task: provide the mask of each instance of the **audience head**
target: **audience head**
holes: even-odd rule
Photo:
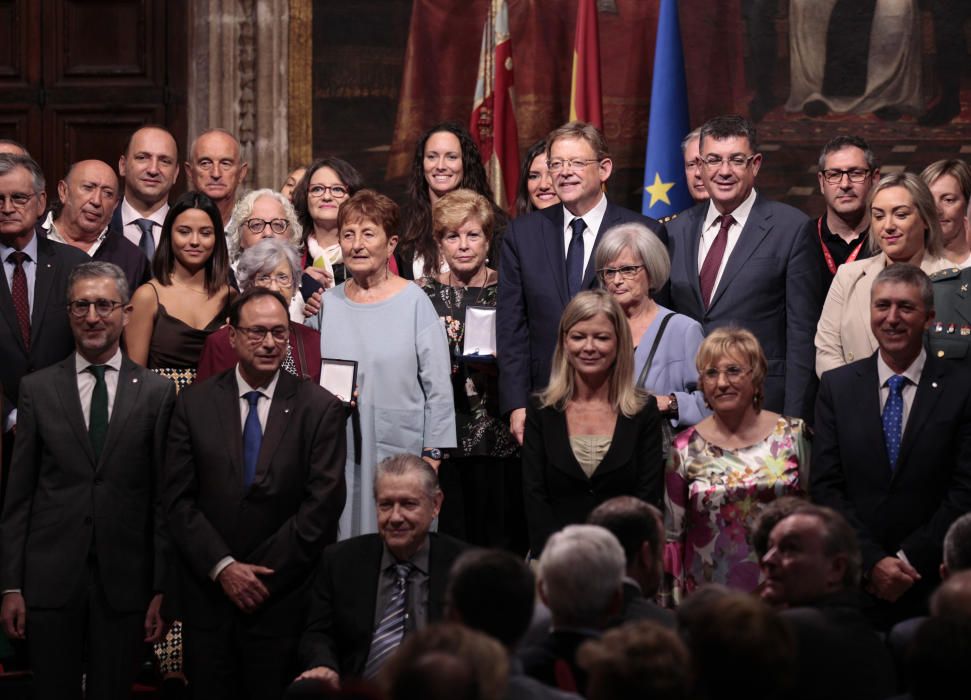
[[[493,637],[508,649],[512,649],[525,633],[533,616],[535,599],[535,580],[528,566],[518,557],[506,551],[495,549],[475,549],[462,553],[452,566],[446,591],[447,613],[448,618]]]
[[[946,247],[958,237],[962,237],[966,243],[968,232],[968,210],[971,199],[971,167],[964,161],[959,159],[938,160],[925,168],[921,173],[921,177],[928,187],[936,203],[942,239],[942,245]]]
[[[327,229],[338,228],[338,211],[345,202],[363,188],[363,179],[359,172],[349,163],[337,157],[324,157],[316,160],[307,168],[293,190],[293,205],[304,234],[304,240],[314,234],[315,226]]]
[[[622,602],[622,584],[626,566],[623,549],[615,536],[603,527],[592,525],[570,525],[550,536],[545,545],[539,560],[538,581],[539,594],[551,612],[554,625],[603,629],[610,619],[619,612]]]
[[[763,158],[757,151],[757,139],[755,126],[747,119],[738,115],[726,115],[713,118],[701,126],[699,143],[702,177],[711,199],[720,214],[729,214],[739,207],[752,192]]]
[[[275,238],[262,240],[244,251],[238,262],[236,276],[240,289],[244,291],[255,286],[266,287],[281,294],[289,302],[297,291],[302,271],[299,252],[293,245]]]
[[[177,264],[188,270],[195,270],[201,267],[205,268],[206,289],[211,295],[222,289],[227,283],[229,267],[228,255],[222,220],[218,209],[211,199],[201,192],[189,191],[180,196],[171,206],[163,223],[157,250],[152,262],[153,276],[163,285],[171,285],[171,276]]]
[[[128,322],[131,311],[128,283],[124,273],[116,264],[100,261],[90,261],[76,266],[69,275],[67,289],[67,307],[70,324],[78,354],[92,364],[104,364],[114,356],[119,347],[121,334]]]
[[[84,160],[72,165],[64,178],[58,182],[58,194],[61,206],[60,211],[54,223],[59,233],[71,240],[80,240],[93,243],[107,228],[119,199],[118,180],[111,166],[101,160]]]
[[[899,263],[884,268],[875,278],[871,288],[870,303],[870,319],[871,329],[878,343],[882,357],[896,371],[903,371],[919,354],[923,346],[924,333],[934,318],[934,302],[932,285],[926,274],[918,266]]]
[[[492,205],[485,197],[471,190],[459,189],[446,194],[433,205],[433,234],[439,248],[440,254],[453,273],[467,278],[474,275],[485,266],[493,235],[494,217]]]
[[[681,146],[684,159],[685,178],[690,195],[695,202],[705,201],[710,198],[704,183],[702,172],[703,166],[700,159],[700,138],[701,128],[699,127],[687,134],[682,141]]]
[[[547,137],[548,165],[557,196],[572,216],[582,216],[595,207],[602,197],[605,184],[611,175],[613,164],[606,141],[600,131],[591,124],[579,121],[572,121],[552,131]]]
[[[855,531],[841,514],[829,508],[804,503],[776,524],[769,535],[768,550],[760,561],[766,579],[760,595],[766,602],[778,606],[792,606],[809,605],[830,594],[845,590],[854,590],[859,586],[862,564],[862,559]]]
[[[960,571],[971,570],[971,513],[966,513],[955,520],[948,529],[943,542],[943,560],[940,571],[942,579],[946,579],[949,575]]]
[[[119,159],[118,172],[124,182],[124,196],[130,202],[143,208],[152,208],[165,202],[179,175],[178,150],[176,140],[170,132],[159,126],[145,126],[135,131],[130,137],[124,153]]]
[[[362,279],[375,274],[388,274],[388,261],[394,251],[398,241],[399,213],[397,204],[386,196],[368,188],[358,192],[341,205],[338,215],[338,235],[345,267],[354,279]]]
[[[738,327],[728,326],[714,330],[703,340],[696,357],[696,365],[706,402],[716,412],[732,413],[752,406],[758,413],[764,398],[764,382],[767,371],[767,360],[757,339],[750,331]]]
[[[192,144],[185,167],[192,189],[200,191],[210,198],[216,205],[228,217],[236,200],[236,194],[239,187],[245,180],[248,172],[248,163],[242,160],[241,145],[237,138],[227,130],[217,128],[208,130],[199,135]]]
[[[967,625],[971,625],[971,569],[953,573],[937,588],[931,598],[930,605],[931,614],[936,617],[959,621]]]
[[[613,534],[624,549],[627,575],[639,583],[643,596],[650,597],[656,593],[663,571],[662,563],[664,536],[663,515],[657,508],[633,496],[617,496],[602,503],[591,512],[587,519],[588,524],[601,526]]]
[[[26,148],[20,143],[11,139],[0,139],[0,155],[5,154],[27,157],[31,157]]]
[[[271,189],[260,189],[248,193],[235,206],[230,225],[225,229],[230,260],[237,260],[242,252],[264,239],[275,238],[288,242],[298,249],[302,246],[303,232],[293,207],[285,196]]]
[[[229,324],[229,340],[238,357],[240,373],[251,387],[265,386],[281,366],[286,354],[287,343],[289,338],[289,318],[288,301],[278,292],[265,287],[252,287],[240,295],[230,307]]]
[[[650,621],[636,621],[608,631],[599,639],[586,641],[577,652],[577,662],[588,673],[585,697],[590,700],[688,700],[690,687],[690,658],[686,648],[676,633]]]
[[[919,265],[925,252],[936,257],[941,255],[942,249],[940,220],[934,198],[924,181],[912,173],[904,172],[884,175],[869,193],[868,205],[870,210],[870,246],[873,251],[880,250],[893,262],[910,262]]]
[[[438,515],[443,499],[436,472],[425,460],[414,455],[400,454],[385,459],[377,465],[374,480],[374,493],[377,509],[377,523],[378,531],[389,551],[398,559],[403,561],[411,558],[425,542],[432,522]]]
[[[519,179],[515,209],[516,215],[526,214],[559,203],[559,199],[554,188],[552,178],[547,165],[547,145],[545,139],[541,139],[533,144],[527,151],[523,160]]]
[[[767,503],[755,518],[749,533],[749,537],[753,548],[759,561],[765,556],[769,548],[768,542],[770,533],[777,523],[802,506],[808,503],[805,499],[797,496],[781,496]]]
[[[0,235],[0,242],[18,249],[29,243],[34,234],[34,227],[46,208],[45,180],[39,165],[30,157],[0,153]]]
[[[966,619],[954,619],[932,616],[921,623],[914,636],[909,655],[909,674],[911,685],[909,696],[916,700],[957,700],[967,696],[967,670],[971,663],[971,625]]]
[[[642,224],[631,222],[616,225],[605,232],[595,250],[595,266],[603,286],[618,302],[626,312],[633,312],[648,298],[654,296],[666,283],[670,274],[670,259],[666,247],[652,231]]]
[[[852,221],[854,225],[866,217],[868,195],[874,183],[878,181],[880,176],[879,165],[875,155],[868,144],[863,138],[852,135],[841,135],[832,139],[823,146],[819,156],[817,177],[821,192],[826,202],[827,210],[842,219]]]
[[[303,177],[307,170],[307,166],[298,166],[289,173],[284,183],[278,191],[292,203],[293,201],[293,193],[297,185]]]

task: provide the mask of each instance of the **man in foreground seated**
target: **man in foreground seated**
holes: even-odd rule
[[[438,515],[443,498],[434,469],[420,457],[404,454],[389,457],[377,465],[374,486],[379,533],[358,536],[326,548],[313,585],[310,617],[300,643],[300,659],[306,669],[291,687],[290,694],[299,694],[323,687],[337,689],[346,678],[364,677],[372,680],[402,640],[408,634],[442,618],[447,577],[452,563],[466,547],[456,539],[428,532],[433,520]]]

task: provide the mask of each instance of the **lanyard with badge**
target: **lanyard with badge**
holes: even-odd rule
[[[822,217],[820,217],[817,222],[818,237],[826,263],[832,275],[836,275],[837,267],[831,253],[823,240],[822,231]],[[861,240],[846,259],[845,263],[853,262],[858,256],[865,241]]]

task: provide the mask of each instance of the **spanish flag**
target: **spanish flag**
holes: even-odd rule
[[[510,35],[506,0],[492,0],[483,30],[477,80],[473,108],[470,120],[470,131],[478,146],[497,205],[508,211],[515,204],[519,162],[519,149],[514,107],[514,79]]]
[[[578,120],[591,123],[599,129],[603,129],[598,21],[596,0],[579,0],[573,57],[570,106],[570,121]]]

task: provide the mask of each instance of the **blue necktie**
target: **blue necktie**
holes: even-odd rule
[[[262,395],[259,391],[249,391],[242,396],[249,402],[249,408],[243,431],[244,483],[244,491],[249,489],[255,478],[256,468],[262,441],[262,430],[259,419],[257,405]]]
[[[375,677],[385,662],[387,658],[397,647],[403,639],[407,617],[406,609],[407,597],[407,580],[414,566],[410,563],[394,564],[395,585],[394,591],[374,632],[363,676],[370,679]]]
[[[905,376],[895,375],[888,379],[889,394],[883,410],[882,421],[887,453],[891,470],[895,469],[899,453],[902,435],[903,415],[903,403],[902,390],[907,380]]]
[[[155,252],[155,244],[153,232],[154,228],[154,223],[151,219],[140,218],[133,221],[141,231],[139,247],[151,262]]]
[[[567,252],[566,261],[568,291],[571,298],[580,291],[583,275],[583,268],[584,248],[583,235],[586,225],[582,218],[575,218],[570,225],[573,231]]]

